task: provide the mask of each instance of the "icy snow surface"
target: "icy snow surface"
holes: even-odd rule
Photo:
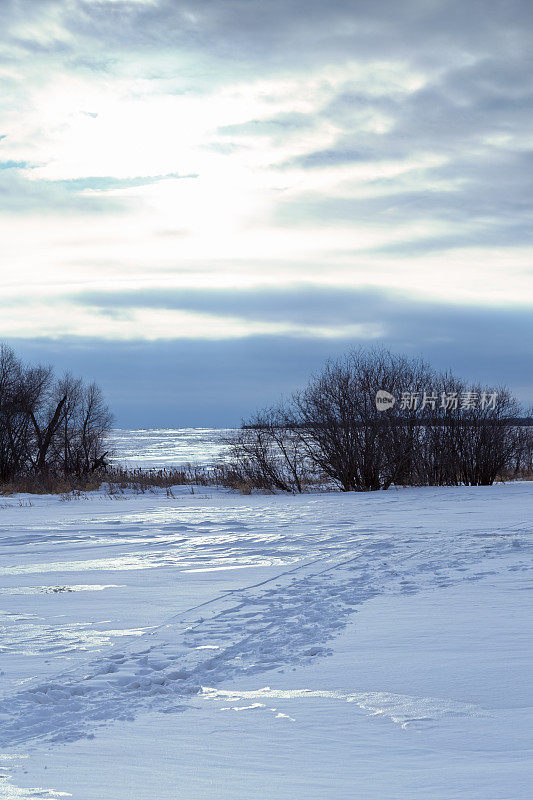
[[[176,488],[171,497],[162,492],[110,497],[99,493],[73,499],[23,496],[0,498],[0,798],[72,797],[78,800],[145,800],[353,798],[364,800],[530,800],[532,780],[531,598],[533,590],[530,535],[533,483],[477,488],[402,489],[368,494],[319,493],[301,496],[242,496],[216,490]]]
[[[108,446],[112,454],[112,461],[120,466],[150,468],[196,466],[211,467],[226,460],[229,452],[227,441],[235,433],[235,429],[193,428],[180,428],[176,429],[114,429],[109,436]]]

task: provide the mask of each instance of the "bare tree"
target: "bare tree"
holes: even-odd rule
[[[84,475],[106,466],[106,461],[109,451],[105,449],[106,443],[106,436],[112,425],[113,417],[103,398],[100,387],[95,383],[91,383],[82,393],[80,412],[80,435],[81,467]]]
[[[1,344],[0,349],[0,481],[5,482],[30,472],[41,477],[63,475],[83,476],[95,469],[104,467],[107,453],[104,448],[105,439],[111,425],[112,417],[96,384],[85,387],[82,381],[68,374],[56,381],[50,367],[25,367],[10,348]]]
[[[0,480],[5,481],[15,472],[21,469],[24,461],[27,426],[27,417],[23,412],[24,403],[22,398],[23,382],[22,368],[12,349],[2,344],[0,348]]]

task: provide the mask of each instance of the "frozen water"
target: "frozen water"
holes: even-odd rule
[[[224,440],[231,436],[232,429],[193,428],[183,428],[179,429],[146,429],[134,430],[114,429],[109,438],[109,445],[113,453],[113,462],[121,466],[150,468],[196,466],[210,467],[225,460],[229,449]]]

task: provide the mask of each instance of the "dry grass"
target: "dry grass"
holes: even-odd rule
[[[40,476],[26,475],[0,485],[0,496],[8,496],[16,494],[49,494],[60,495],[64,501],[76,498],[86,498],[88,492],[103,490],[110,496],[118,498],[127,491],[132,491],[138,494],[153,492],[157,489],[165,489],[168,497],[173,497],[172,487],[180,485],[191,486],[191,492],[195,486],[227,488],[248,496],[254,491],[260,491],[264,493],[275,493],[275,488],[267,483],[264,478],[258,481],[236,464],[230,464],[207,468],[194,467],[151,469],[114,467],[106,472],[94,473],[85,477]],[[533,481],[533,471],[524,471],[519,473],[500,475],[495,482],[510,482],[516,480]],[[302,489],[306,491],[321,488],[334,489],[325,479],[309,477]]]
[[[533,471],[529,470],[522,470],[520,471],[511,473],[511,472],[502,474],[497,477],[495,482],[500,483],[505,483],[515,481],[533,481]]]
[[[61,495],[64,500],[85,496],[87,492],[103,490],[109,495],[118,496],[129,490],[139,494],[165,488],[169,497],[173,496],[171,488],[178,485],[224,487],[249,495],[254,489],[263,488],[255,485],[236,468],[221,466],[209,469],[195,467],[150,469],[113,467],[106,472],[95,473],[83,478],[56,476],[46,476],[24,475],[0,485],[0,496],[8,496],[16,494],[48,494]]]
[[[22,493],[29,494],[56,494],[63,495],[75,492],[86,492],[100,489],[104,478],[99,474],[92,474],[83,478],[73,477],[44,476],[26,475],[0,485],[0,495],[5,496]]]

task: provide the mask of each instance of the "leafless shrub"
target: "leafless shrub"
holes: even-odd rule
[[[519,478],[533,480],[533,428],[524,426],[516,426],[515,430],[516,442],[516,447],[514,457],[506,472],[499,476],[503,479],[508,478]],[[533,417],[533,409],[530,409],[528,415],[531,420]]]
[[[246,487],[272,491],[301,492],[308,481],[309,475],[309,458],[302,431],[294,423],[294,418],[281,406],[276,408],[271,408],[257,414],[243,425],[240,431],[229,440],[231,468],[235,476],[239,476],[239,483]]]
[[[359,490],[376,490],[404,480],[411,473],[416,430],[414,416],[396,404],[385,412],[376,408],[376,394],[380,389],[397,397],[406,387],[422,385],[431,375],[425,363],[403,359],[384,350],[357,350],[338,361],[328,363],[323,371],[312,379],[305,390],[294,397],[295,421],[305,433],[303,438],[311,462],[344,491]]]
[[[511,469],[521,449],[521,439],[517,427],[510,422],[520,415],[520,407],[508,390],[501,388],[495,389],[476,386],[471,389],[480,395],[484,391],[490,393],[496,391],[495,406],[483,409],[478,406],[463,412],[459,429],[458,465],[461,482],[467,485],[490,485],[500,476]]]
[[[385,489],[392,485],[487,485],[504,476],[530,474],[532,458],[531,429],[516,425],[521,409],[507,389],[468,385],[450,373],[438,374],[420,359],[407,359],[384,350],[354,350],[341,359],[327,364],[321,373],[313,377],[305,389],[295,395],[288,409],[262,411],[246,423],[233,440],[233,468],[243,481],[255,488],[270,491],[300,491],[313,485],[330,483],[344,491],[363,491]],[[376,392],[381,389],[398,399],[386,411],[376,408]],[[462,405],[458,399],[464,395],[480,398],[496,397],[494,402]],[[398,402],[404,395],[424,398],[423,404]]]

